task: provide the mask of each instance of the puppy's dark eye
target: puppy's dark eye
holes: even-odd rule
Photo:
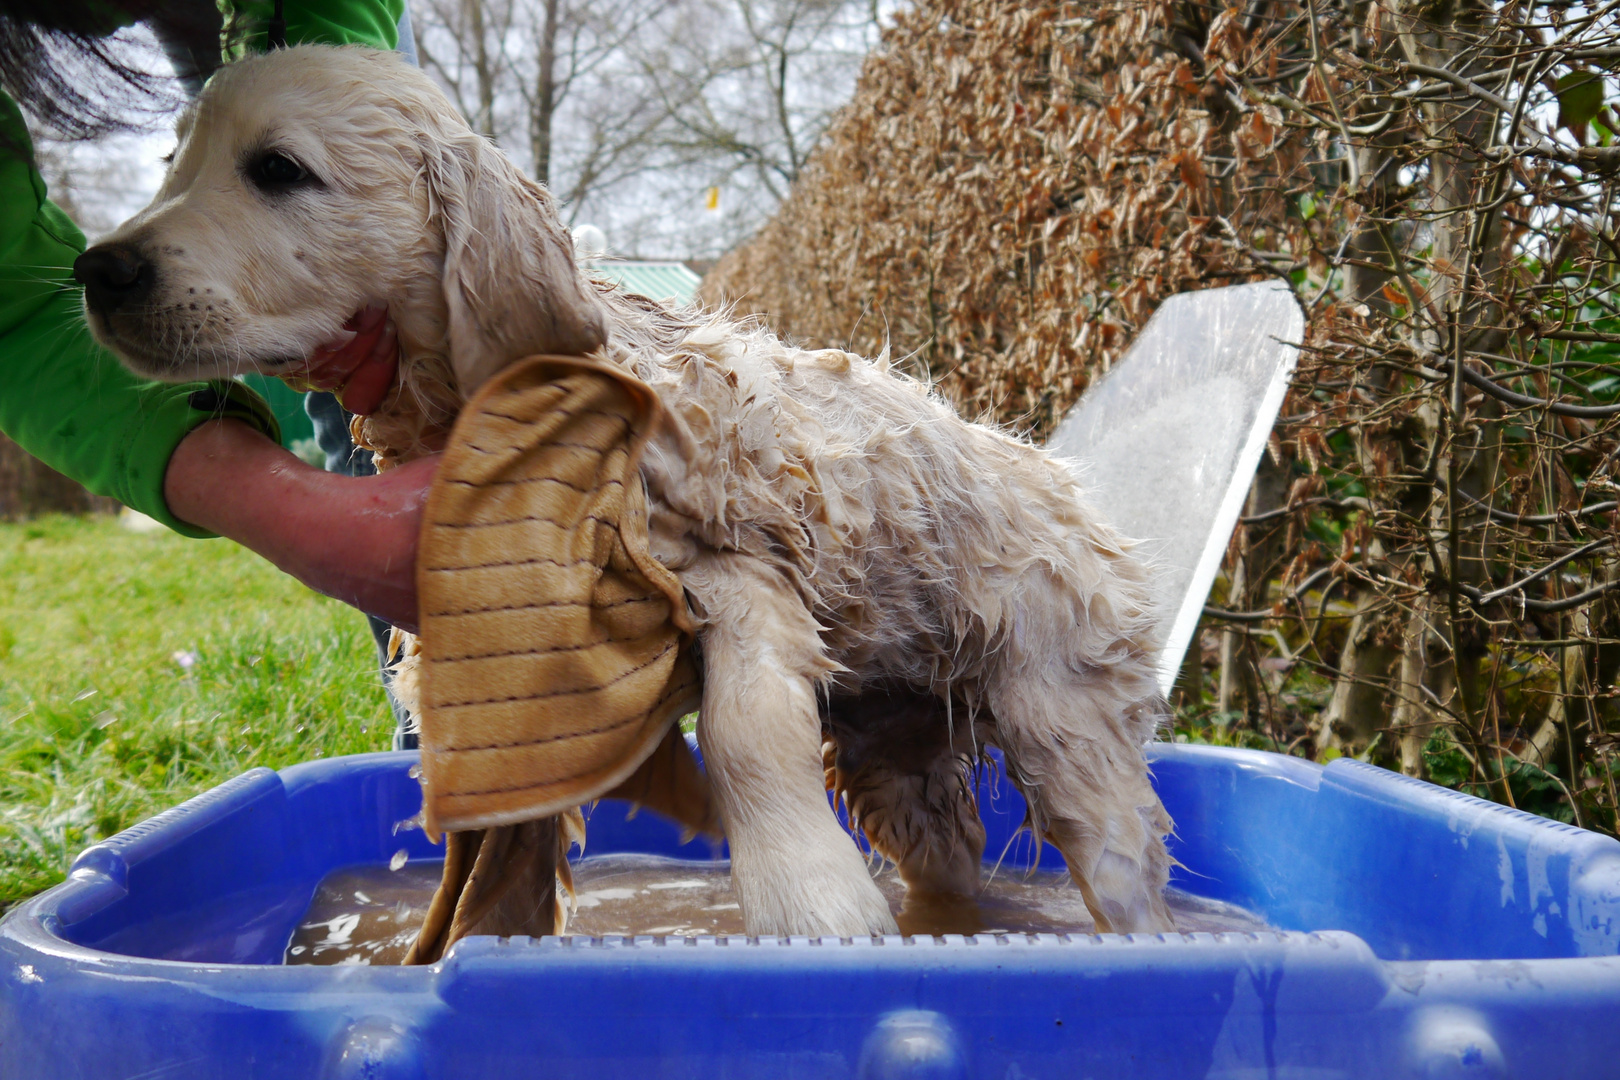
[[[259,156],[250,163],[247,171],[250,180],[262,189],[269,190],[285,189],[312,179],[308,171],[292,159],[278,152],[268,152]]]

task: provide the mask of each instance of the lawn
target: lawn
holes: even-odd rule
[[[170,533],[132,534],[109,517],[44,519],[0,526],[0,910],[61,880],[71,859],[84,847],[247,769],[389,747],[392,720],[379,684],[373,645],[362,617],[346,606],[317,595],[228,540],[194,541]]]

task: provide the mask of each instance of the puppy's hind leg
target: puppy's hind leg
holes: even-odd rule
[[[966,708],[953,720],[944,701],[935,694],[898,687],[874,686],[853,694],[831,696],[825,704],[825,731],[830,737],[829,788],[841,795],[875,851],[895,863],[909,893],[971,895],[979,893],[985,830],[979,817],[971,773],[972,734]]]
[[[748,934],[853,936],[897,932],[896,922],[851,837],[842,829],[828,804],[823,783],[815,681],[833,667],[825,657],[815,620],[787,581],[756,560],[742,555],[716,555],[683,573],[683,582],[703,607],[707,624],[701,638],[705,682],[698,735],[730,845],[733,877]]]
[[[1007,757],[1009,772],[1029,803],[1033,825],[1058,846],[1100,932],[1167,932],[1174,928],[1162,895],[1171,863],[1164,841],[1171,824],[1153,788],[1141,745],[1153,732],[1153,701],[1132,702],[1120,692],[1116,674],[1103,669],[1085,673],[1025,668],[1016,678],[1002,678],[989,697],[997,720],[997,741]]]

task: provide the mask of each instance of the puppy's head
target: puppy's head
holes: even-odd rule
[[[575,266],[570,239],[556,217],[551,197],[465,124],[442,93],[421,73],[388,52],[311,46],[276,51],[220,70],[179,122],[177,150],[154,202],[80,257],[73,274],[85,286],[87,314],[95,336],[143,375],[172,380],[294,370],[317,347],[341,339],[344,321],[370,302],[388,303],[406,355],[448,356],[464,395],[513,359],[536,352],[579,354],[604,343],[604,315]]]

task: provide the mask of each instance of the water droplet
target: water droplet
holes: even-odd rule
[[[408,854],[406,849],[400,849],[394,854],[390,860],[389,865],[390,870],[396,872],[403,868],[408,860]]]
[[[410,767],[408,771],[408,776],[412,779],[420,779],[422,772],[421,762],[418,762]]]

